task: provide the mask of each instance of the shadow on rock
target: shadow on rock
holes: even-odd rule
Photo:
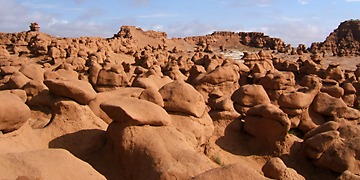
[[[95,129],[91,129],[87,130],[83,130],[61,136],[57,138],[52,140],[49,144],[49,148],[59,148],[67,150],[80,159],[90,164],[91,166],[108,179],[121,179],[121,174],[119,171],[119,166],[117,166],[117,162],[115,162],[111,146],[107,141],[106,131]]]
[[[269,148],[265,148],[262,146],[265,142],[261,142],[261,140],[251,136],[243,130],[243,124],[244,124],[241,120],[237,119],[232,121],[227,125],[225,129],[224,136],[223,136],[218,139],[217,139],[215,143],[222,149],[235,155],[247,156],[256,155],[267,155],[272,154],[274,153],[269,151]]]

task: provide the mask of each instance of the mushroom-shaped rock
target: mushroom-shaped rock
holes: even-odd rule
[[[194,87],[187,83],[183,81],[176,81],[169,83],[162,87],[159,91],[163,98],[164,102],[164,107],[167,111],[178,112],[192,115],[198,117],[200,117],[204,114],[206,106],[203,96],[197,91],[194,88]]]
[[[326,79],[331,79],[335,80],[340,83],[342,83],[344,81],[345,77],[344,73],[341,69],[340,67],[340,63],[336,62],[333,62],[329,64],[328,69],[327,67],[325,74],[326,72]]]
[[[78,103],[86,105],[91,100],[95,98],[97,94],[95,90],[92,88],[91,84],[86,81],[78,80],[45,80],[44,83],[49,89],[50,92],[56,95],[64,97],[70,98],[78,102]]]
[[[100,105],[101,109],[114,121],[127,124],[138,126],[145,125],[162,126],[170,124],[171,118],[165,110],[159,106],[155,104],[145,100],[134,98],[123,97],[122,99],[112,100],[105,102]]]
[[[13,94],[9,92],[3,92],[5,91],[1,92],[0,93],[0,100],[1,98],[0,107],[0,131],[4,132],[5,133],[13,131],[19,129],[30,117],[30,110],[28,106],[16,95]]]
[[[278,157],[274,157],[267,161],[263,167],[262,166],[262,170],[265,176],[273,179],[284,180],[288,179],[297,180],[305,180],[305,178],[296,172],[296,170],[287,167],[282,160]]]
[[[323,85],[321,89],[321,92],[325,92],[334,97],[339,98],[343,96],[344,94],[344,89],[340,87],[337,81],[330,79],[326,79],[322,80],[322,82]]]
[[[124,97],[129,97],[138,98],[144,89],[140,88],[132,87],[127,87],[125,88],[121,88],[111,91],[107,91],[98,93],[95,99],[91,100],[88,104],[88,105],[94,113],[95,115],[99,117],[108,124],[109,124],[113,121],[100,107],[101,104],[110,100],[122,99]]]
[[[280,109],[276,106],[272,104],[261,104],[251,108],[247,111],[247,115],[245,119],[244,130],[253,136],[265,139],[268,143],[272,143],[283,140],[287,134],[290,129],[291,122],[288,117],[286,113],[285,113]]]
[[[280,107],[284,112],[288,114],[290,119],[292,123],[292,128],[297,127],[304,132],[306,132],[316,127],[317,126],[310,117],[309,112],[308,110],[315,97],[318,93],[320,91],[321,85],[322,84],[313,84],[311,87],[307,88],[301,88],[296,91],[290,92],[285,92],[281,94],[278,100],[278,103]]]

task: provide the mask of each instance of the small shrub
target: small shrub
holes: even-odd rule
[[[225,165],[224,164],[219,156],[215,156],[217,157],[213,157],[213,161],[217,164],[221,166]]]

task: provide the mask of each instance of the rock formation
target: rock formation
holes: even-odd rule
[[[59,38],[40,32],[38,23],[31,23],[30,31],[15,33],[0,33],[0,179],[268,179],[356,179],[360,173],[359,157],[360,87],[360,68],[344,66],[337,56],[328,59],[328,50],[339,56],[346,55],[354,56],[359,54],[358,21],[345,21],[322,43],[314,43],[310,48],[300,45],[296,48],[286,44],[279,39],[255,32],[215,32],[209,35],[183,38],[168,38],[165,32],[148,31],[132,26],[124,26],[111,38],[82,37],[78,38]],[[245,50],[249,51],[238,53],[244,56],[236,56],[230,52]],[[340,57],[342,61],[351,60],[350,56]]]
[[[334,56],[338,56],[359,55],[360,53],[360,35],[359,37],[360,29],[360,21],[358,20],[348,20],[343,22],[328,36],[324,42],[316,44],[317,43],[313,43],[313,48],[319,50],[323,50],[330,51]]]

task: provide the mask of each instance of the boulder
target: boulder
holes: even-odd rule
[[[164,107],[167,111],[178,112],[187,114],[192,115],[196,117],[202,117],[205,111],[206,107],[206,105],[202,95],[194,89],[194,87],[187,83],[183,81],[175,81],[170,83],[169,83],[162,87],[159,91],[163,98],[164,102]]]
[[[348,170],[344,171],[337,179],[338,180],[360,180],[360,175],[357,175],[353,173]]]
[[[100,64],[94,63],[90,66],[89,71],[89,81],[92,85],[96,85],[97,83],[99,72],[101,71],[102,67]]]
[[[73,99],[79,103],[82,104],[86,105],[91,100],[95,98],[97,94],[93,88],[92,88],[91,84],[86,81],[78,80],[45,80],[44,83],[49,89],[50,92],[58,96],[65,97]]]
[[[28,99],[30,99],[45,90],[48,90],[47,86],[43,83],[43,81],[32,80],[28,82],[23,88],[25,90],[26,94],[28,97]]]
[[[238,163],[236,164],[232,164],[217,168],[212,169],[196,176],[191,179],[195,180],[199,180],[218,179],[226,180],[243,179],[265,180],[268,179],[252,168],[242,163]]]
[[[170,124],[171,120],[170,116],[168,114],[164,109],[157,105],[148,101],[134,98],[127,98],[125,97],[119,100],[110,100],[101,104],[100,106],[103,111],[114,121],[119,123],[123,123],[138,126],[146,125],[159,126],[165,126]]]
[[[321,85],[322,84],[315,84],[308,88],[304,88],[297,90],[299,91],[287,92],[283,93],[279,98],[278,103],[280,107],[290,108],[294,109],[298,109],[309,108],[310,105],[313,101],[315,97],[318,93],[320,91]]]
[[[124,172],[125,179],[171,179],[175,178],[180,179],[187,179],[216,167],[218,166],[204,155],[195,151],[193,147],[189,143],[189,138],[185,136],[174,127],[170,126],[127,126],[120,123],[112,122],[107,131],[109,136],[109,140],[113,145],[116,160],[120,162],[122,171]]]
[[[28,106],[16,95],[13,94],[9,92],[5,92],[1,91],[0,94],[1,103],[0,104],[0,129],[3,133],[7,133],[18,129],[25,124],[30,117],[30,110]]]
[[[6,48],[6,46],[5,45],[1,45],[0,48],[0,59],[2,60],[10,58],[10,54]]]
[[[261,104],[255,106],[251,108],[247,111],[247,116],[245,117],[244,130],[251,135],[258,138],[265,139],[268,143],[272,144],[278,141],[284,140],[285,137],[290,129],[291,122],[288,117],[287,114],[273,104]]]
[[[12,153],[4,154],[0,155],[0,169],[3,169],[0,172],[0,177],[3,179],[71,179],[101,179],[105,180],[106,178],[98,172],[92,167],[88,164],[81,160],[77,158],[69,152],[63,149],[46,149],[42,150],[38,150],[19,153]]]
[[[212,84],[219,84],[221,83],[230,81],[231,82],[236,82],[240,79],[239,68],[239,67],[233,64],[229,64],[222,66],[218,67],[212,71],[211,71],[208,73],[202,78],[201,78],[199,83],[204,83],[204,82]]]
[[[96,85],[101,86],[116,86],[118,87],[123,86],[127,86],[128,84],[127,75],[123,72],[115,72],[111,70],[107,70],[103,69],[101,70],[100,70],[98,75],[97,77],[97,81]]]
[[[20,72],[16,71],[18,72],[13,73],[11,76],[9,81],[8,82],[9,87],[12,89],[21,89],[32,79],[30,79],[24,75]]]
[[[25,91],[20,89],[15,89],[11,90],[5,90],[2,92],[9,92],[17,96],[25,103],[27,100],[27,95]]]
[[[352,83],[350,83],[346,82],[348,83],[343,83],[342,87],[344,90],[344,94],[355,94],[356,92],[356,90]]]
[[[304,132],[305,133],[314,128],[317,127],[313,120],[310,116],[309,112],[309,108],[313,101],[315,97],[319,92],[321,87],[321,84],[316,83],[314,84],[308,88],[301,88],[295,91],[287,92],[282,93],[278,99],[278,103],[281,109],[286,113],[287,113],[291,121],[291,128],[298,128]]]
[[[259,82],[259,84],[263,86],[265,90],[283,90],[287,88],[289,86],[294,86],[295,84],[295,77],[293,73],[291,72],[272,71],[268,71],[265,77],[261,78]]]
[[[79,74],[75,71],[71,69],[59,69],[55,71],[48,71],[44,73],[44,76],[46,80],[78,80]]]
[[[265,164],[262,168],[262,170],[265,176],[271,178],[271,179],[284,180],[289,180],[287,179],[296,180],[305,180],[305,178],[301,175],[296,172],[296,170],[287,167],[282,160],[278,157],[273,157],[265,163]]]
[[[0,71],[1,75],[5,76],[6,75],[10,75],[16,72],[17,70],[18,72],[18,68],[17,68],[13,66],[2,66],[1,68],[0,66],[1,73]]]
[[[259,104],[266,104],[270,103],[270,100],[263,87],[264,86],[253,84],[249,84],[242,86],[237,90],[235,91],[231,97],[235,104],[236,103],[243,106],[252,107]]]
[[[360,174],[360,160],[358,154],[360,151],[360,138],[358,135],[360,132],[360,128],[356,125],[352,125],[344,123],[328,122],[308,132],[305,137],[303,145],[305,154],[308,158],[312,159],[314,164],[317,166],[331,170],[340,173],[342,173],[347,170],[354,174]]]
[[[100,108],[100,104],[107,101],[112,100],[120,100],[124,97],[130,97],[139,98],[140,95],[144,89],[140,88],[132,87],[127,87],[125,88],[121,88],[111,91],[102,92],[98,93],[95,99],[91,100],[88,104],[88,105],[94,113],[94,114],[100,118],[108,124],[112,123],[112,119]]]
[[[344,89],[339,86],[338,82],[334,81],[336,80],[328,79],[324,79],[326,80],[322,80],[322,83],[323,85],[321,89],[321,92],[324,92],[336,98],[341,98],[344,94]]]
[[[23,65],[20,69],[19,71],[27,77],[32,80],[44,81],[44,71],[41,67],[40,65],[34,64],[29,64],[27,65]]]
[[[360,113],[358,110],[348,107],[344,101],[340,98],[336,98],[331,96],[326,93],[319,93],[315,98],[313,104],[313,109],[318,113],[322,115],[333,117],[349,119],[350,120],[358,120],[360,117]]]
[[[134,87],[138,87],[146,89],[148,88],[159,89],[163,87],[165,85],[173,81],[172,79],[171,79],[167,76],[160,77],[159,75],[151,75],[147,77],[139,77],[135,78],[131,86]]]
[[[162,97],[158,90],[152,88],[148,88],[146,89],[140,94],[139,98],[156,104],[162,107],[164,107],[164,102]]]
[[[49,50],[49,56],[54,59],[62,58],[61,57],[61,52],[59,48],[55,47],[51,47]]]
[[[177,127],[175,128],[183,134],[190,137],[189,139],[192,139],[196,141],[192,141],[188,143],[193,146],[194,149],[200,151],[198,152],[202,152],[204,144],[207,143],[213,134],[214,130],[214,126],[213,121],[210,116],[206,112],[202,117],[198,118],[192,116],[179,114],[171,113],[170,112],[171,122],[172,126]]]
[[[341,83],[345,80],[345,76],[343,71],[341,70],[340,65],[338,62],[332,62],[332,64],[331,62],[325,72],[325,75],[326,79],[332,79],[340,83]]]

